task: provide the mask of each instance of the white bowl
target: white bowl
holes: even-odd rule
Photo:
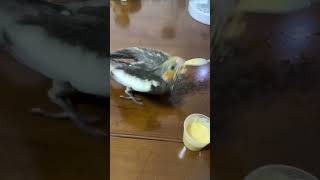
[[[205,10],[204,8],[199,7],[196,1],[194,1],[190,0],[189,2],[188,9],[190,16],[196,20],[204,24],[209,25],[210,25],[210,3],[209,5],[208,3],[209,9]],[[209,0],[208,2],[210,2]]]

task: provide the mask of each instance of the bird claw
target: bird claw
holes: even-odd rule
[[[123,96],[121,95],[120,97],[125,99],[132,100],[134,99],[138,101],[141,101],[142,99],[138,97],[128,96]]]
[[[32,114],[35,115],[51,118],[58,119],[71,119],[72,117],[72,113],[70,112],[63,112],[55,113],[46,111],[40,108],[32,108],[31,111]],[[93,124],[98,122],[99,120],[99,118],[94,116],[95,117],[91,117],[83,118],[84,122],[88,124]]]
[[[120,98],[127,99],[127,100],[131,100],[137,104],[142,105],[143,105],[143,103],[141,99],[141,98],[136,97],[132,96],[120,96]]]
[[[134,100],[135,103],[139,105],[144,105],[142,101],[136,101]]]

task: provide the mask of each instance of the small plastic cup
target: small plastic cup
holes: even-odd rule
[[[209,144],[210,142],[210,118],[204,115],[200,114],[191,114],[185,119],[184,124],[183,138],[183,142],[186,148],[192,151],[199,151]],[[188,130],[190,124],[196,122],[200,123],[206,127],[207,129],[208,127],[209,135],[209,141],[204,143],[202,142],[200,142],[193,138]]]

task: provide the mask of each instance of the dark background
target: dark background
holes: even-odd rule
[[[214,119],[214,134],[212,174],[213,179],[228,179],[239,180],[256,168],[269,164],[285,164],[300,168],[320,177],[319,155],[320,147],[318,138],[320,134],[320,115],[319,111],[320,103],[320,27],[319,23],[320,13],[320,4],[315,4],[310,7],[299,11],[281,15],[253,14],[246,14],[247,28],[240,42],[235,55],[220,63],[213,64],[213,74],[212,79]]]
[[[95,179],[93,180],[106,179],[109,177],[108,168],[109,148],[104,140],[95,138],[88,135],[79,129],[69,120],[59,120],[34,116],[29,112],[32,107],[39,107],[51,111],[61,111],[58,107],[50,102],[47,96],[47,92],[51,85],[51,81],[45,77],[16,62],[12,57],[3,51],[0,51],[0,97],[1,101],[0,112],[0,179],[5,180],[68,180],[74,179],[81,180]],[[104,102],[96,105],[92,104],[85,104],[80,106],[82,113],[94,116],[97,115],[104,121],[110,116],[108,114],[109,108]],[[106,39],[106,52],[109,48],[109,43]],[[80,95],[78,102],[85,103]]]

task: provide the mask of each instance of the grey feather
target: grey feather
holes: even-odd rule
[[[157,67],[163,63],[165,61],[169,59],[170,55],[166,53],[159,50],[148,48],[137,47],[133,47],[131,48],[127,48],[119,50],[110,54],[110,58],[114,61],[118,59],[124,58],[133,60],[134,62],[129,64],[134,67],[135,66],[141,68],[146,68],[149,70],[153,69]]]

